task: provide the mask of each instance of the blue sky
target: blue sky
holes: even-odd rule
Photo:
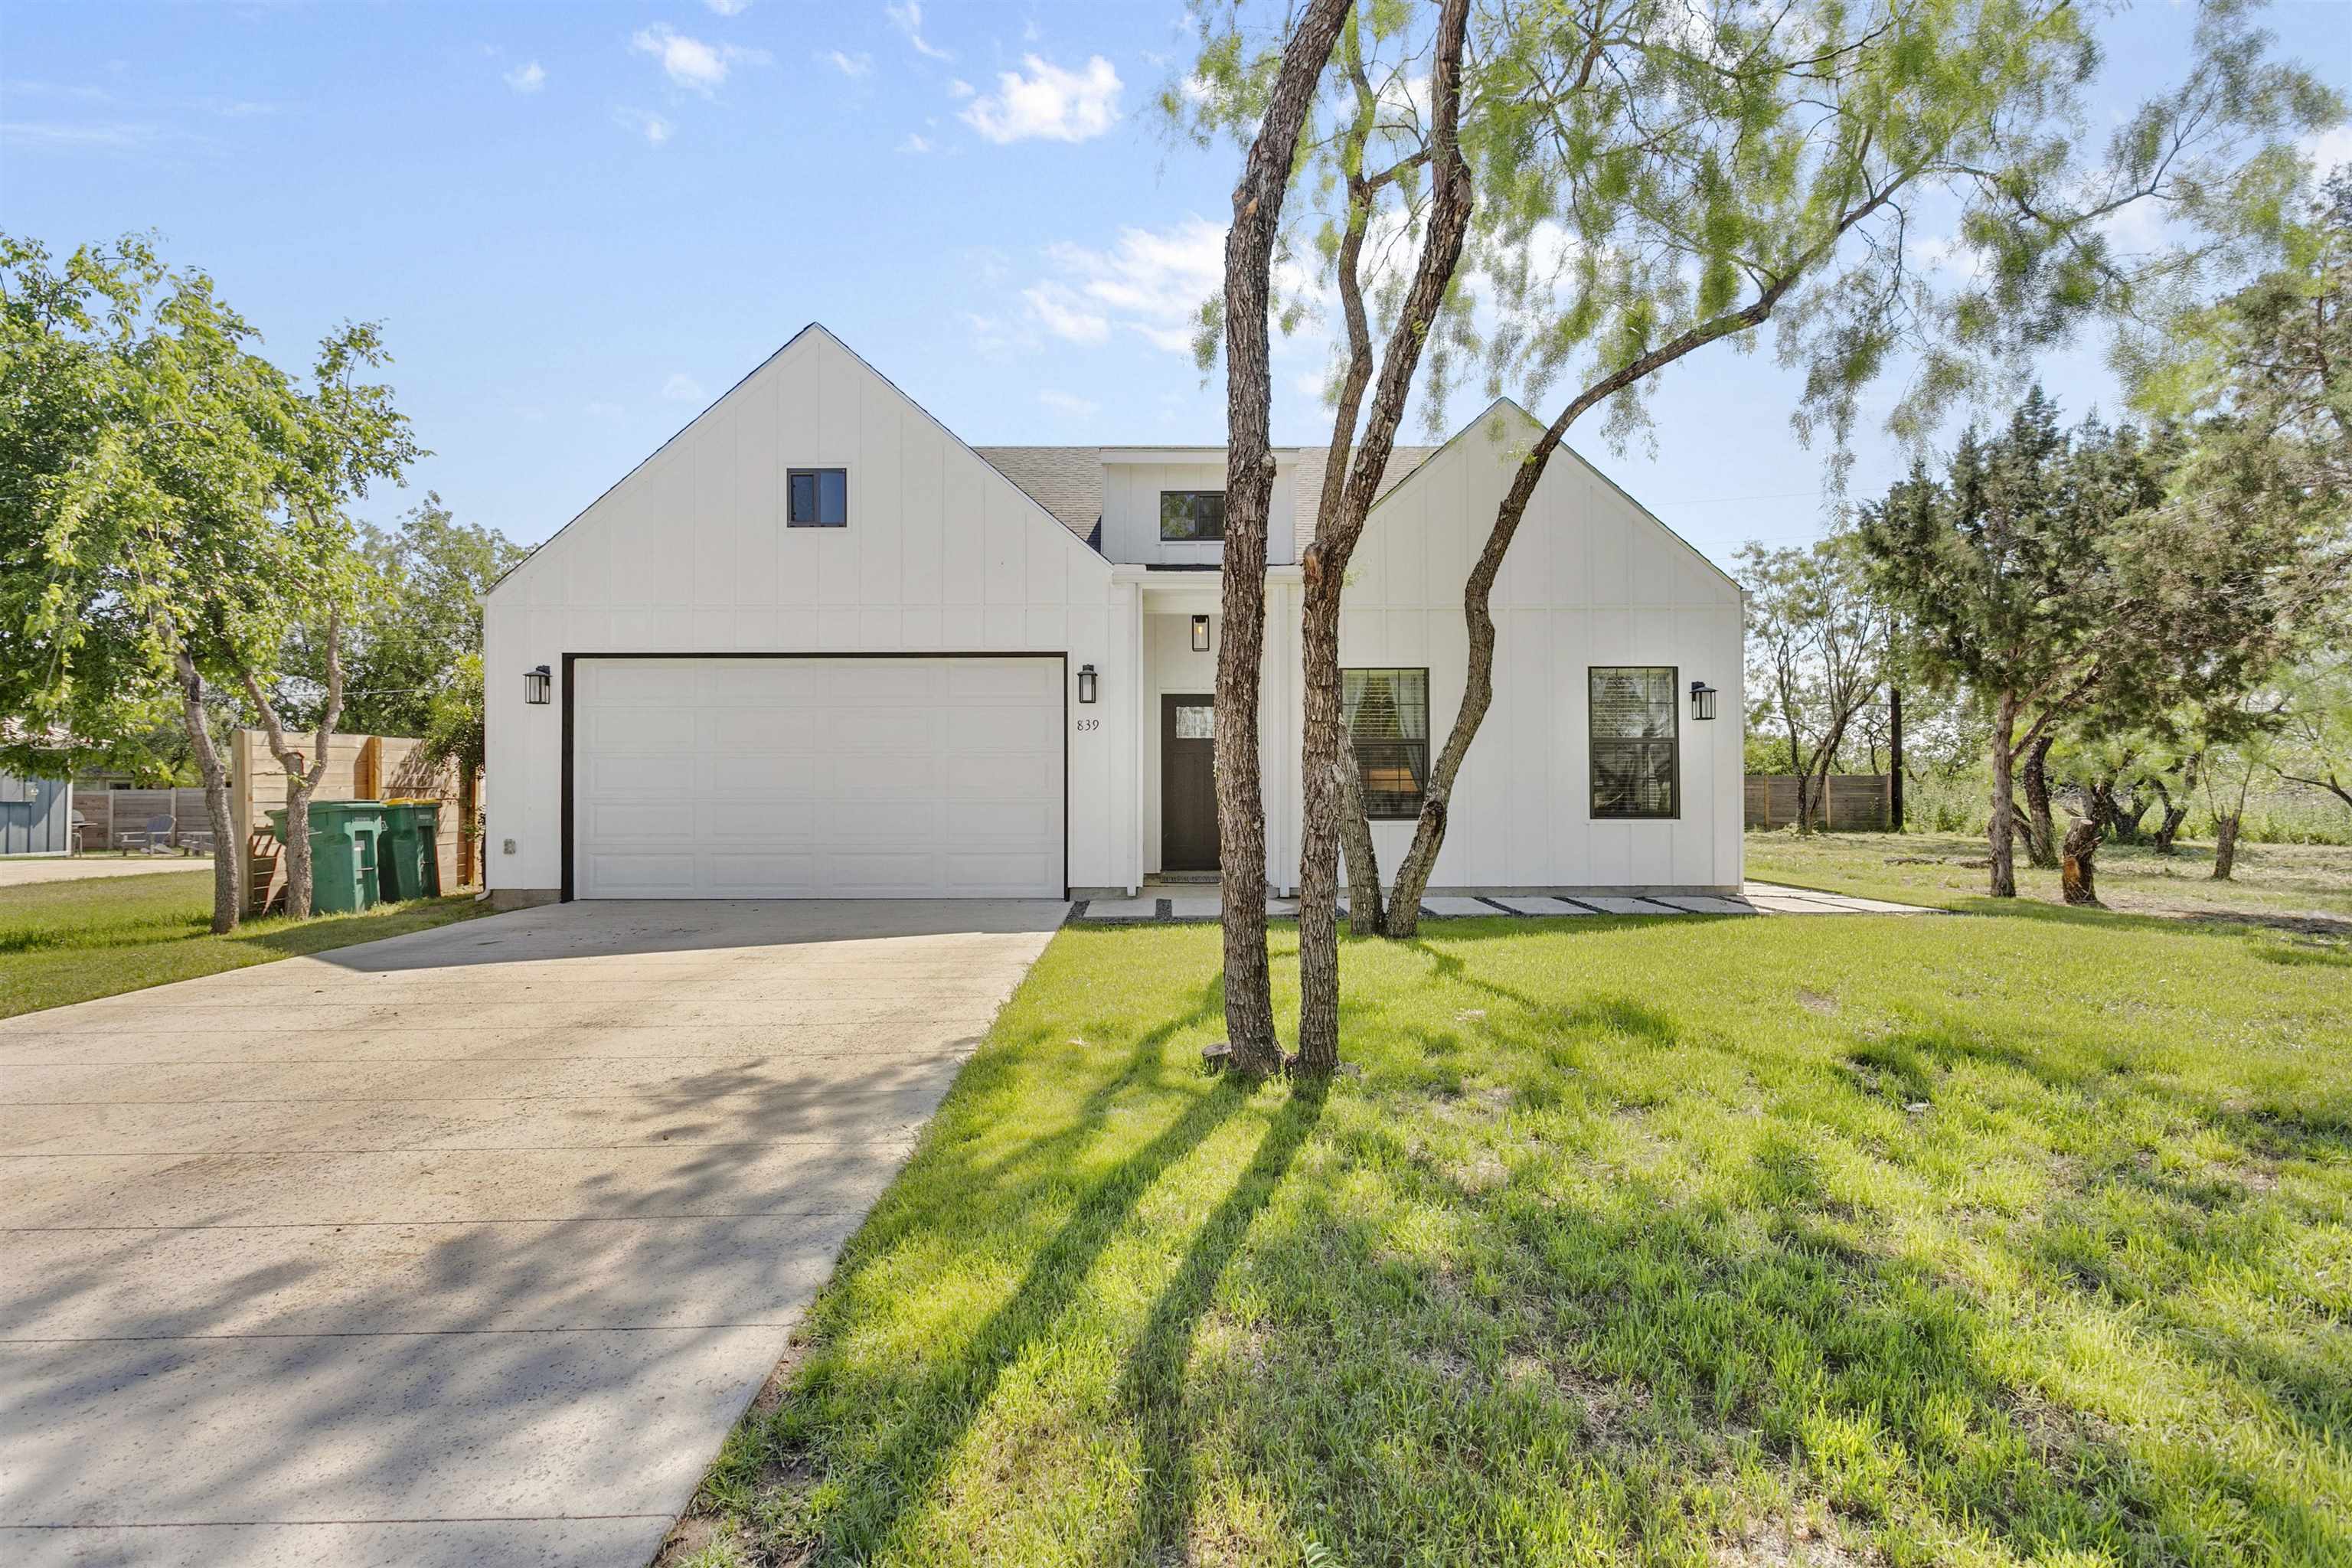
[[[152,228],[173,261],[207,269],[286,364],[300,366],[318,334],[346,317],[384,322],[402,403],[433,452],[411,481],[523,542],[541,540],[803,324],[820,320],[973,444],[1220,442],[1223,384],[1203,385],[1183,345],[1187,316],[1213,285],[1237,154],[1171,144],[1148,107],[1186,56],[1178,0],[1062,5],[672,0],[667,5],[79,4],[0,8],[0,225],[55,248]],[[1696,357],[1664,380],[1648,447],[1614,454],[1592,427],[1574,443],[1719,562],[1747,538],[1794,542],[1821,531],[1823,454],[1800,447],[1786,424],[1793,386],[1767,353]],[[2112,24],[2101,110],[2134,102],[2188,67],[2190,12],[2158,0]],[[2286,52],[2352,88],[2352,4],[2298,0],[2270,14]],[[1277,348],[1276,438],[1286,443],[1328,437],[1313,394],[1324,354],[1319,339]],[[2052,362],[2046,378],[2073,412],[2113,393],[2088,350]],[[1855,489],[1867,493],[1900,467],[1890,442],[1868,430],[1858,436]],[[387,518],[415,499],[393,491],[362,510]]]

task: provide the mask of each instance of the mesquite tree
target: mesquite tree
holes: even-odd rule
[[[1228,463],[1222,579],[1222,624],[1214,707],[1225,1012],[1234,1068],[1261,1077],[1280,1069],[1283,1056],[1273,1021],[1266,942],[1266,847],[1258,737],[1267,531],[1276,461],[1272,451],[1268,321],[1272,265],[1298,140],[1349,7],[1349,0],[1312,0],[1282,49],[1258,113],[1258,125],[1234,192],[1224,256],[1223,319],[1227,381]]]
[[[1805,371],[1799,433],[1851,431],[1859,389],[1906,350],[1916,369],[1893,424],[1916,437],[1995,365],[2059,340],[2091,313],[2151,309],[2171,282],[2275,238],[2276,195],[2295,177],[2291,138],[2339,114],[2338,99],[2303,72],[2267,61],[2265,39],[2233,5],[2207,12],[2191,79],[2123,126],[2094,168],[2068,132],[2096,53],[2070,0],[1594,0],[1556,7],[1496,7],[1478,37],[1506,36],[1539,90],[1507,134],[1483,140],[1473,262],[1493,287],[1498,320],[1485,346],[1495,391],[1521,379],[1534,400],[1562,377],[1577,387],[1522,457],[1464,591],[1470,658],[1463,700],[1428,781],[1419,821],[1388,908],[1389,934],[1410,935],[1442,845],[1454,784],[1492,700],[1495,636],[1489,599],[1526,508],[1570,427],[1604,404],[1612,435],[1638,425],[1649,378],[1714,342],[1752,346],[1755,329],[1780,315],[1782,357]],[[2151,199],[2200,236],[2196,247],[2151,258],[2116,255],[2102,220]],[[1959,210],[1948,250],[1975,268],[1923,268],[1917,232],[1934,212]]]
[[[1466,236],[1474,190],[1461,144],[1466,101],[1477,98],[1465,62],[1470,0],[1444,0],[1432,10],[1359,0],[1339,33],[1327,132],[1306,136],[1300,161],[1314,173],[1311,213],[1323,220],[1317,240],[1345,334],[1330,393],[1334,418],[1312,535],[1303,550],[1299,1066],[1304,1072],[1328,1073],[1338,1063],[1337,865],[1345,847],[1352,922],[1359,933],[1377,930],[1381,907],[1378,868],[1340,689],[1339,616],[1349,564],[1387,469],[1425,346],[1445,309]],[[1246,122],[1255,109],[1237,14],[1204,29],[1202,52],[1189,91],[1169,104],[1196,139]],[[1387,340],[1376,361],[1373,342],[1376,313]]]
[[[1328,1073],[1338,1067],[1337,868],[1343,833],[1354,840],[1350,883],[1353,899],[1379,909],[1378,872],[1361,805],[1360,781],[1342,711],[1339,617],[1348,567],[1386,471],[1421,356],[1452,283],[1466,235],[1474,191],[1459,142],[1469,0],[1444,0],[1437,17],[1428,83],[1430,132],[1400,148],[1383,132],[1383,98],[1365,65],[1367,34],[1377,37],[1381,8],[1359,16],[1341,41],[1342,71],[1352,111],[1336,142],[1347,202],[1332,268],[1347,333],[1347,357],[1335,400],[1333,433],[1313,537],[1302,553],[1302,834],[1299,879],[1300,1063],[1307,1072]],[[1364,243],[1386,188],[1403,187],[1426,166],[1430,195],[1418,218],[1420,247],[1375,373],[1363,285]],[[1383,167],[1366,168],[1365,156],[1377,146],[1386,158]]]

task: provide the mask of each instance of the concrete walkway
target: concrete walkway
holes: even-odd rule
[[[1061,902],[575,904],[509,914],[0,1022],[0,1560],[14,1564],[644,1564],[784,1347],[786,1334],[995,1013],[1067,912]]]
[[[1923,914],[1937,912],[1925,908],[1856,897],[1752,882],[1743,884],[1739,897],[1661,894],[1639,897],[1577,891],[1555,896],[1427,896],[1421,904],[1423,917],[1438,919],[1495,917],[1549,918],[1601,914],[1627,916],[1832,914],[1874,913]],[[1078,911],[1079,920],[1102,923],[1218,919],[1222,902],[1216,888],[1188,885],[1146,886],[1139,897],[1092,900]],[[1298,906],[1295,900],[1269,900],[1269,913],[1277,918],[1295,916]],[[1347,906],[1344,892],[1339,903],[1343,914]]]
[[[129,858],[100,857],[0,858],[0,890],[16,887],[68,880],[212,869],[211,858],[174,855]]]

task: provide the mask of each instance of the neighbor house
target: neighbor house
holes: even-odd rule
[[[502,898],[1087,896],[1218,868],[1213,711],[1225,460],[1222,447],[971,447],[822,327],[809,326],[515,568],[487,598],[488,886]],[[1741,598],[1732,581],[1587,463],[1563,450],[1543,478],[1496,590],[1496,700],[1458,781],[1433,889],[1701,891],[1741,882]],[[1393,871],[1465,679],[1463,584],[1535,422],[1507,400],[1480,414],[1443,447],[1399,451],[1350,570],[1340,639],[1355,743],[1384,870]],[[1311,536],[1327,454],[1311,447],[1276,453],[1261,739],[1271,886],[1295,888],[1299,832],[1299,546]]]

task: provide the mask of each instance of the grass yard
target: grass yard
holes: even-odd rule
[[[2168,918],[2302,922],[2317,934],[2352,937],[2352,847],[2242,843],[2231,881],[2212,880],[2212,844],[2183,841],[2170,858],[2145,847],[2103,845],[2095,860],[2101,901],[2119,911]],[[1982,837],[1945,834],[1824,834],[1801,838],[1790,830],[1747,834],[1748,878],[1948,908],[1990,910],[2000,907],[1988,897],[1987,846]],[[2019,903],[2061,905],[2058,872],[2032,868],[2020,842],[2017,858]]]
[[[1364,1070],[1322,1094],[1204,1078],[1197,1053],[1223,1034],[1213,926],[1065,929],[1013,1000],[806,1320],[778,1378],[731,1438],[663,1564],[971,1563],[2344,1564],[2352,1541],[2352,954],[2295,933],[2034,909],[1982,916],[1433,921],[1417,943],[1347,945],[1346,1056]]]
[[[278,918],[249,921],[226,937],[209,932],[213,876],[209,863],[198,870],[161,871],[152,876],[98,878],[0,889],[0,1018],[428,928],[482,912],[469,893],[383,906],[357,915],[322,916],[300,923]]]

